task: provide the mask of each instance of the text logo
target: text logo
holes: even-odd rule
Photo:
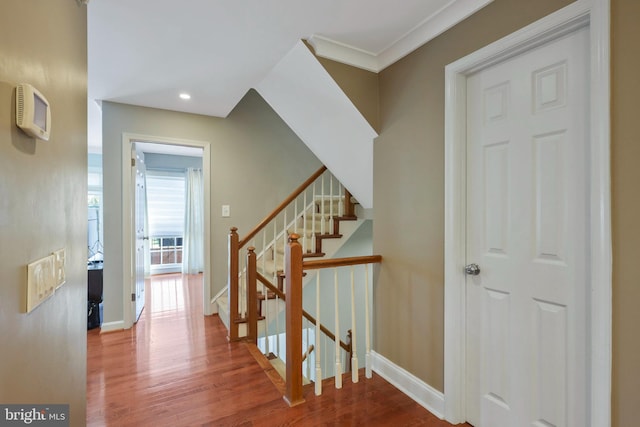
[[[0,427],[20,426],[57,427],[69,427],[69,405],[64,404],[46,405],[25,404],[21,405],[11,404],[13,405],[0,405]]]

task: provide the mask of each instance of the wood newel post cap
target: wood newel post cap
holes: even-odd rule
[[[238,229],[237,227],[231,227],[230,230],[231,234],[236,234],[236,233]]]
[[[298,234],[294,233],[292,233],[289,237],[289,242],[292,243],[298,243],[298,239],[301,237]]]
[[[252,246],[251,246],[247,248],[248,252],[250,253],[254,253],[254,252],[256,248]]]

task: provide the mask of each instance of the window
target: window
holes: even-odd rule
[[[147,201],[149,227],[151,272],[155,273],[175,271],[180,271],[182,260],[182,251],[184,227],[185,192],[185,178],[183,172],[162,171],[149,169],[146,175]]]
[[[90,153],[88,156],[88,220],[87,245],[87,255],[88,261],[97,262],[103,260],[103,226],[102,185],[102,155]]]
[[[151,240],[150,252],[151,256],[151,265],[161,265],[180,264],[182,261],[182,251],[183,237],[164,237],[152,237]]]

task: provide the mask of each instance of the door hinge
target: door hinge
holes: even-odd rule
[[[136,166],[136,160],[135,158],[131,158],[131,166],[134,167]]]
[[[132,293],[131,296],[131,301],[134,302],[136,301],[136,297],[135,293]]]

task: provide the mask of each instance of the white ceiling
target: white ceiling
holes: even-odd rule
[[[222,117],[227,116],[248,90],[257,86],[280,60],[301,39],[310,39],[318,54],[378,72],[493,0],[181,0],[92,0],[88,6],[89,98]],[[179,92],[189,92],[192,97],[188,102],[178,98]]]

